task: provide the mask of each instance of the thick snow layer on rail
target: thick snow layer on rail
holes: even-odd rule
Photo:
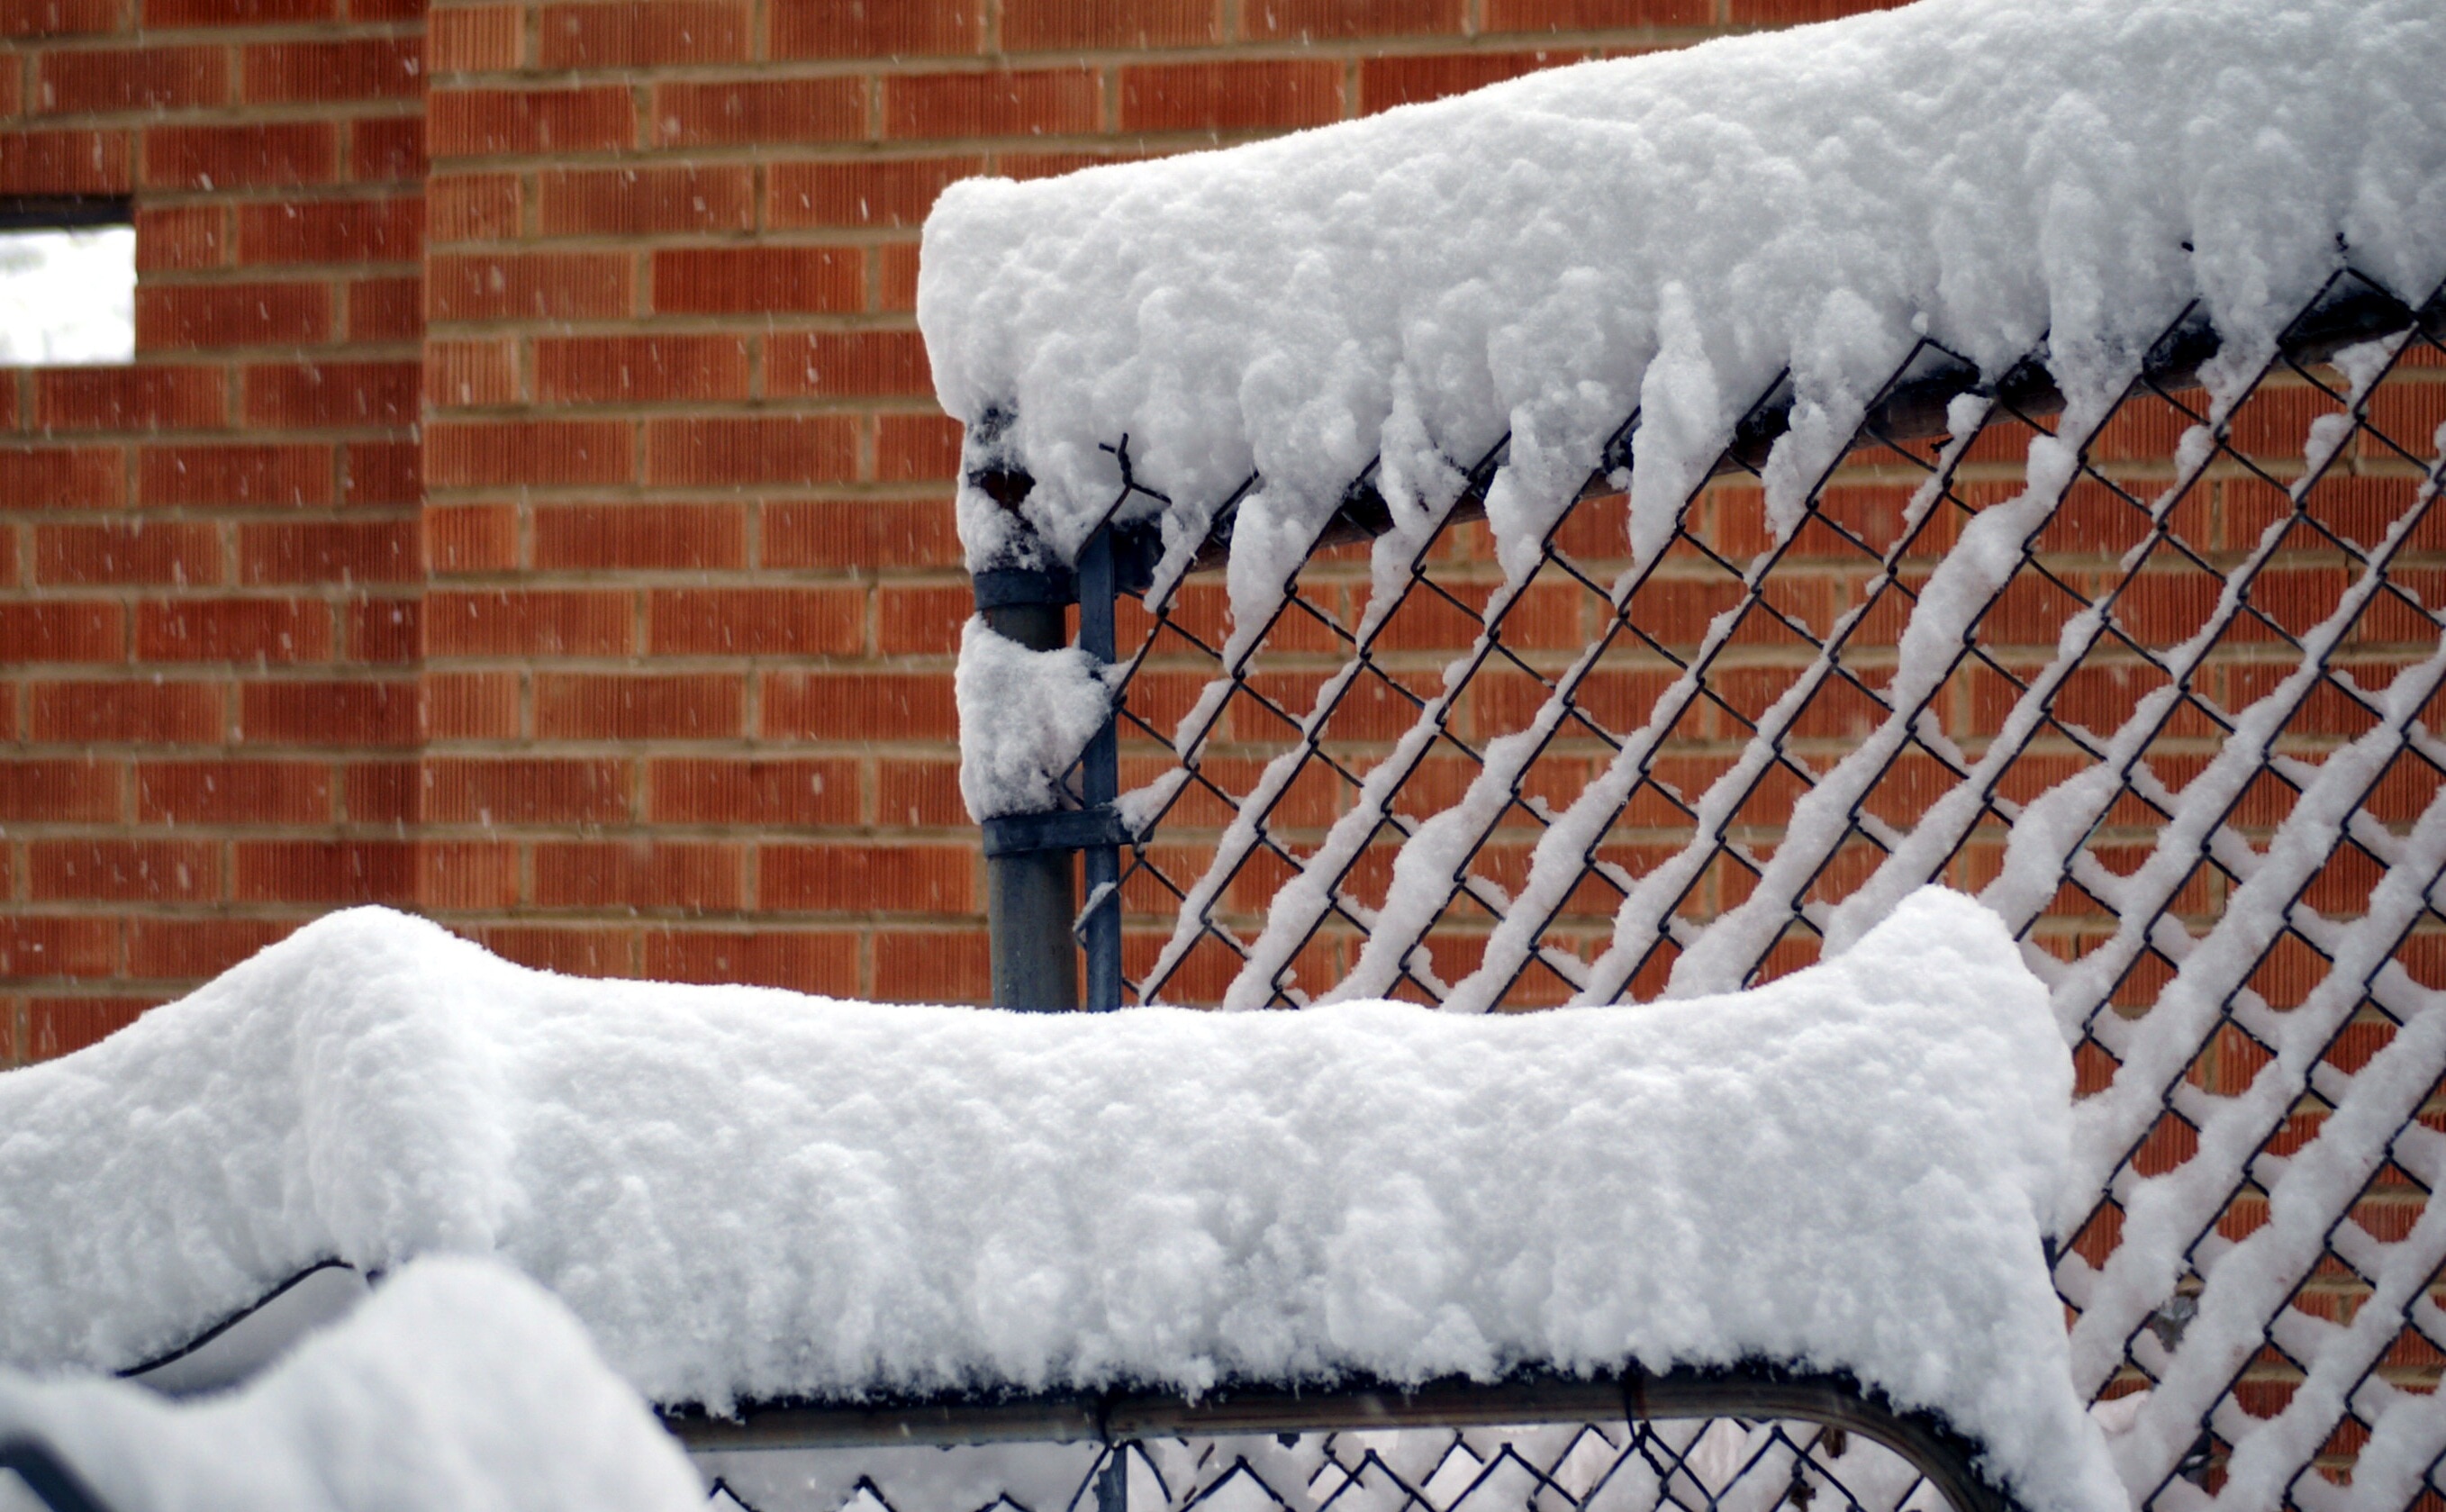
[[[559,1294],[630,1383],[664,1402],[1002,1385],[1032,1389],[1323,1378],[1353,1370],[1405,1381],[1547,1362],[1568,1370],[1761,1357],[1847,1370],[1977,1435],[2035,1512],[2110,1505],[2120,1493],[2070,1383],[2061,1314],[2041,1257],[2042,1214],[2067,1158],[2071,1066],[2043,992],[1996,917],[1959,895],[1925,891],[1836,960],[1748,993],[1651,1007],[1464,1017],[1381,1002],[1260,1015],[1155,1009],[1077,1016],[837,1002],[764,990],[578,980],[514,967],[422,921],[374,909],[331,916],[88,1050],[0,1076],[0,1358],[26,1366],[127,1367],[327,1256],[373,1269],[428,1251],[497,1252]]]
[[[1279,584],[1345,485],[1377,454],[1395,516],[1449,503],[1464,465],[1509,431],[1513,447],[1487,510],[1513,567],[1598,462],[1606,435],[1638,410],[1632,535],[1643,554],[1660,546],[1682,497],[1725,443],[1738,414],[1788,368],[1797,395],[1793,427],[1768,470],[1770,511],[1788,526],[1812,478],[1922,331],[1994,373],[2048,339],[2051,366],[2075,401],[2125,380],[2150,341],[2195,297],[2243,353],[2264,347],[2343,258],[2417,297],[2446,274],[2446,13],[2432,0],[1925,0],[1898,10],[1648,56],[1590,63],[1264,143],[1025,182],[972,179],[945,192],[926,226],[917,304],[942,404],[971,426],[971,461],[1015,463],[1037,480],[1020,513],[1064,558],[1118,497],[1122,438],[1138,482],[1210,509],[1255,470],[1264,485],[1238,516],[1233,586],[1261,596]],[[973,488],[962,493],[962,529],[975,565],[1010,549],[1008,515]]]
[[[385,1284],[345,1322],[307,1340],[270,1372],[239,1391],[176,1406],[143,1388],[105,1379],[33,1378],[0,1369],[0,1442],[28,1431],[48,1445],[116,1512],[699,1512],[705,1493],[692,1468],[632,1389],[611,1371],[562,1304],[523,1277],[492,1261],[444,1257],[416,1261]],[[0,1507],[39,1504],[11,1499],[0,1475]]]

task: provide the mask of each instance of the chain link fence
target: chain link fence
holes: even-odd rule
[[[2446,746],[2436,733],[2446,665],[2446,521],[2435,509],[2446,397],[2446,298],[2340,272],[2267,353],[2230,352],[2196,312],[2170,325],[2116,403],[2068,406],[2040,351],[1992,383],[1931,340],[1918,343],[1786,530],[1772,528],[1765,470],[1793,408],[1787,384],[1761,395],[1655,556],[1630,558],[1625,493],[1635,414],[1523,576],[1499,570],[1481,516],[1503,446],[1466,466],[1467,487],[1428,530],[1404,535],[1368,476],[1358,480],[1260,630],[1232,626],[1214,573],[1118,600],[1118,782],[1132,818],[1114,889],[1092,890],[1080,931],[1138,1000],[1289,1007],[1335,996],[1391,996],[1481,1011],[1730,991],[1808,966],[1929,880],[1976,892],[2016,929],[2078,1049],[2078,1164],[2056,1263],[2080,1388],[2096,1401],[2136,1507],[2446,1508],[2445,1313],[2446,1215],[2425,1204],[2446,1167]],[[1896,1506],[1910,1487],[1814,1470],[1805,1427],[1723,1422],[1672,1439],[1619,1423],[1560,1437],[1440,1433],[1416,1451],[1517,1468],[1530,1504],[1807,1505],[1822,1479],[1834,1505]],[[1186,1507],[1245,1483],[1283,1507],[1322,1506],[1355,1484],[1339,1440],[1325,1437],[1301,1466],[1246,1457],[1227,1476],[1162,1475],[1164,1504]],[[1458,1500],[1380,1460],[1388,1506],[1460,1507]],[[1693,1473],[1690,1446],[1759,1444],[1746,1473]],[[1219,564],[1253,480],[1214,507],[1201,568]],[[1119,583],[1153,587],[1147,543],[1113,529]],[[1574,1482],[1554,1466],[1609,1444],[1609,1475]],[[1147,1462],[1219,1464],[1220,1443]],[[1082,808],[1113,785],[1074,768]]]

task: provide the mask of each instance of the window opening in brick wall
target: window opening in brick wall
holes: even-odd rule
[[[134,355],[135,235],[130,202],[122,198],[0,198],[0,366],[127,363]]]

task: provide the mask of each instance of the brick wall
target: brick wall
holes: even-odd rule
[[[1552,65],[1862,8],[1850,0],[616,0],[417,6],[413,0],[0,0],[0,193],[134,193],[140,211],[139,361],[132,369],[13,371],[0,385],[0,1060],[37,1059],[82,1044],[332,905],[372,899],[430,912],[514,957],[577,972],[764,982],[887,997],[979,998],[985,987],[980,864],[956,794],[950,666],[968,600],[948,509],[957,431],[935,410],[912,315],[918,226],[941,184],[979,171],[1031,176],[1338,120]]]

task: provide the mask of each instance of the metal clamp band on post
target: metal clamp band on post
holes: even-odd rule
[[[997,817],[982,822],[984,854],[989,859],[1045,851],[1068,851],[1130,844],[1137,841],[1117,808],[1107,804],[1100,807]]]

